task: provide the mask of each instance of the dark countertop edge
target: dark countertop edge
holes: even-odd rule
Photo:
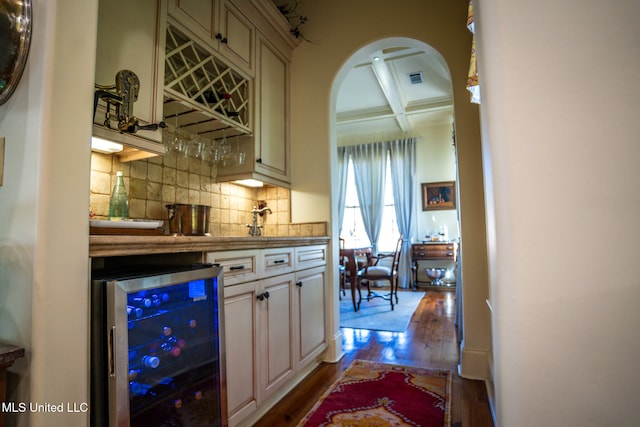
[[[10,365],[17,359],[23,357],[25,353],[25,348],[0,342],[0,365]]]
[[[201,252],[235,250],[246,249],[257,249],[328,244],[330,240],[329,236],[307,237],[222,237],[200,236],[143,236],[91,235],[89,243],[89,257],[95,257],[135,255],[169,253]]]

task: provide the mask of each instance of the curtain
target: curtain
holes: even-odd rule
[[[342,231],[342,226],[343,224],[346,201],[347,179],[348,169],[349,151],[344,147],[338,147],[338,227],[340,234]]]
[[[470,63],[466,88],[471,94],[471,103],[481,104],[480,86],[478,76],[476,58],[475,28],[473,8],[473,1],[469,0],[468,12],[467,27],[472,34],[472,45]]]
[[[374,143],[372,144],[359,145],[349,147],[354,170],[355,183],[365,230],[371,243],[374,254],[378,254],[377,245],[382,221],[384,206],[384,198],[386,159],[387,151],[386,144],[382,143]]]
[[[410,286],[412,274],[411,265],[411,238],[414,234],[415,228],[416,203],[416,193],[414,185],[416,178],[416,138],[410,138],[388,142],[393,193],[396,217],[399,232],[405,238],[400,258],[398,274],[398,286],[405,289]]]

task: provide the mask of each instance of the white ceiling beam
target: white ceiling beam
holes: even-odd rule
[[[396,116],[396,119],[402,131],[407,133],[411,132],[411,127],[408,120],[405,115],[404,106],[400,98],[397,83],[391,71],[385,61],[382,52],[378,51],[371,56],[371,66],[374,73],[388,102],[391,109]]]

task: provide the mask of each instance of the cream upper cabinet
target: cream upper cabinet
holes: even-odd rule
[[[256,128],[259,132],[255,135],[256,159],[256,170],[263,174],[290,183],[289,156],[288,103],[289,89],[289,62],[265,37],[259,37],[258,50],[259,78],[256,83]]]
[[[222,35],[222,41],[220,46],[220,50],[222,54],[253,76],[254,68],[254,51],[255,27],[241,11],[230,1],[222,1],[220,30]]]
[[[255,179],[269,184],[287,188],[290,187],[290,159],[289,148],[290,144],[289,101],[290,56],[293,49],[284,43],[277,43],[278,39],[271,34],[269,38],[259,32],[257,36],[256,63],[256,74],[254,86],[254,133],[252,138],[243,138],[239,142],[242,151],[246,152],[246,159],[243,165],[221,167],[218,171],[218,181],[226,181],[244,179]]]
[[[95,83],[102,87],[115,86],[117,72],[121,70],[130,70],[139,78],[139,91],[137,99],[133,104],[133,115],[138,119],[141,126],[159,123],[163,118],[164,63],[166,20],[166,0],[146,0],[133,2],[125,0],[99,1],[99,7]],[[139,130],[134,133],[117,131],[117,121],[110,120],[111,129],[105,126],[106,114],[106,102],[100,98],[94,118],[93,135],[128,145],[154,154],[164,154],[162,142],[162,128],[155,130]],[[110,108],[111,116],[116,113]],[[113,88],[104,90],[113,92]]]
[[[255,26],[240,8],[229,0],[169,0],[169,6],[168,13],[182,28],[204,44],[212,48],[219,53],[227,60],[249,76],[253,76],[254,70],[254,50]],[[247,1],[239,0],[240,6],[246,8],[243,4]]]

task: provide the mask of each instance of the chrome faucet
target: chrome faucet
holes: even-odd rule
[[[253,224],[245,224],[249,229],[249,236],[261,236],[261,231],[262,225],[258,225],[258,221],[257,217],[260,213],[261,216],[265,211],[272,215],[271,208],[265,207],[259,209],[254,205],[251,212],[253,215]]]

